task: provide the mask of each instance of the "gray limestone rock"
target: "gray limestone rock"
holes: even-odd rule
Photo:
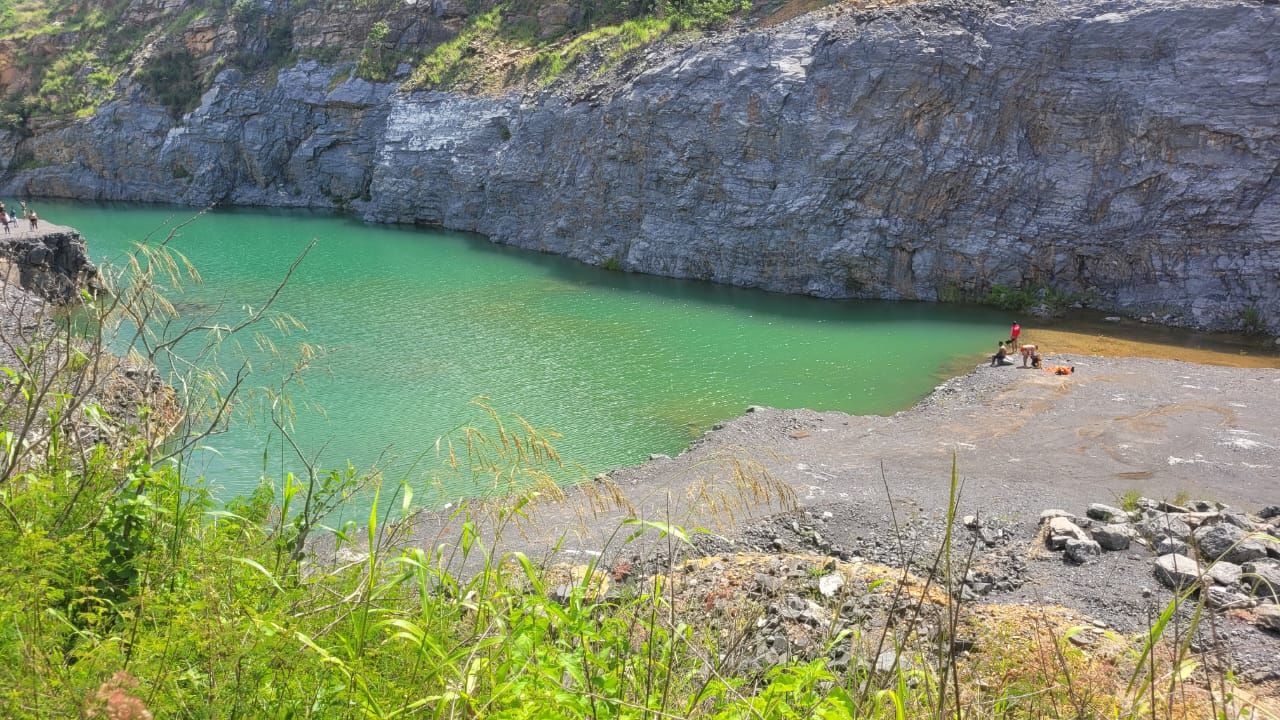
[[[1073,522],[1077,519],[1075,515],[1064,510],[1058,509],[1046,509],[1039,515],[1039,524],[1043,524],[1048,521],[1054,518],[1064,518]]]
[[[833,597],[839,593],[845,582],[844,576],[839,573],[833,573],[819,578],[818,586],[821,595],[828,598]]]
[[[1126,525],[1118,524],[1108,524],[1091,530],[1092,537],[1104,550],[1117,551],[1128,549],[1135,532]]]
[[[1247,595],[1237,591],[1215,585],[1208,588],[1204,591],[1204,598],[1207,605],[1212,608],[1219,609],[1237,609],[1251,607],[1257,603]]]
[[[1232,586],[1239,583],[1243,572],[1241,566],[1236,564],[1220,560],[1214,563],[1208,568],[1207,573],[1212,580],[1217,583],[1224,586]]]
[[[1074,523],[1064,517],[1054,517],[1049,520],[1046,541],[1048,548],[1056,550],[1064,550],[1070,541],[1084,542],[1089,540],[1087,533]]]
[[[1179,590],[1193,585],[1199,581],[1201,569],[1197,561],[1184,555],[1176,554],[1162,555],[1154,560],[1154,574],[1161,583],[1172,589]]]
[[[1099,503],[1091,504],[1085,514],[1092,519],[1110,523],[1127,522],[1128,518],[1128,514],[1124,510],[1103,504]]]
[[[499,242],[635,271],[826,297],[934,300],[985,294],[994,284],[1016,287],[1043,283],[1065,292],[1087,294],[1089,305],[1180,324],[1238,330],[1245,308],[1254,308],[1269,332],[1280,332],[1280,206],[1275,168],[1280,165],[1280,84],[1257,64],[1273,52],[1280,6],[1248,0],[1036,0],[1024,3],[937,3],[806,15],[776,26],[662,41],[608,70],[540,88],[481,97],[442,91],[403,92],[395,84],[351,79],[350,64],[304,61],[269,76],[223,70],[194,111],[178,121],[132,83],[91,118],[39,126],[31,137],[0,136],[0,193],[93,199],[347,208],[373,221],[422,223],[479,232]],[[452,0],[439,0],[432,18],[460,18]]]
[[[1219,523],[1214,525],[1207,525],[1195,531],[1194,536],[1195,545],[1203,557],[1213,561],[1219,559],[1238,564],[1261,558],[1266,556],[1266,548],[1260,543],[1251,539],[1247,533],[1234,525],[1226,523]]]
[[[1065,558],[1070,562],[1081,565],[1088,564],[1095,562],[1102,551],[1100,544],[1092,540],[1087,540],[1068,539],[1065,544]]]
[[[1280,562],[1269,560],[1264,560],[1243,564],[1242,569],[1243,573],[1242,582],[1251,587],[1255,596],[1261,598],[1280,599]]]
[[[78,230],[42,223],[38,233],[27,232],[0,236],[0,264],[8,265],[15,271],[19,286],[49,302],[65,303],[79,298],[82,291],[95,289],[99,284],[98,270],[89,259],[85,242]]]
[[[1254,621],[1258,626],[1276,633],[1280,633],[1280,606],[1276,605],[1262,605],[1257,608],[1254,613]]]
[[[1163,538],[1156,544],[1155,549],[1156,555],[1185,554],[1189,548],[1185,542],[1172,538]]]
[[[1190,539],[1192,531],[1189,525],[1176,514],[1162,513],[1157,513],[1136,524],[1135,528],[1141,535],[1157,543],[1164,538],[1173,538],[1185,542]]]

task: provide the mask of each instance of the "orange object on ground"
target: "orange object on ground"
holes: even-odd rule
[[[1074,373],[1074,366],[1047,366],[1045,370],[1056,375],[1070,375]]]

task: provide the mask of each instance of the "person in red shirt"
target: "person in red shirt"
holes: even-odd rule
[[[1021,328],[1018,322],[1016,320],[1011,324],[1010,338],[1009,342],[1013,347],[1017,347],[1018,340],[1021,332]]]

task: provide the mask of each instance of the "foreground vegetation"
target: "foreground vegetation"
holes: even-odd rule
[[[811,629],[821,640],[812,660],[795,659],[751,671],[725,661],[761,616],[733,592],[707,594],[700,575],[708,566],[676,560],[692,535],[666,519],[635,517],[622,522],[601,555],[576,568],[517,552],[516,531],[540,504],[565,501],[548,479],[559,460],[550,435],[492,411],[440,444],[441,472],[486,478],[514,495],[457,509],[440,537],[407,543],[419,488],[349,468],[268,475],[254,494],[218,505],[205,478],[189,476],[187,452],[227,421],[227,409],[245,389],[245,374],[222,376],[203,363],[239,335],[256,333],[259,346],[299,323],[272,313],[269,298],[234,328],[178,317],[163,293],[195,270],[162,247],[139,250],[102,299],[88,299],[76,323],[36,323],[9,360],[0,411],[5,447],[0,480],[0,715],[6,718],[717,718],[749,718],[1066,717],[1240,717],[1245,697],[1222,669],[1208,673],[1188,649],[1202,612],[1181,597],[1134,639],[1106,633],[1088,650],[1072,640],[1083,631],[1060,612],[971,607],[953,592],[964,572],[964,552],[948,536],[925,578],[882,569],[856,591],[887,597],[887,625]],[[189,420],[181,431],[161,439],[145,402],[128,417],[109,418],[92,398],[121,332],[130,347],[167,372],[183,397]],[[289,401],[282,390],[255,398],[283,443],[289,439]],[[336,507],[359,496],[370,506],[362,522],[326,527]],[[802,561],[819,573],[854,571],[812,558]],[[858,660],[838,666],[830,659],[847,646]],[[812,597],[836,608],[851,595],[844,595]],[[302,351],[294,373],[316,355]],[[750,578],[751,558],[735,560]],[[984,651],[969,653],[974,637]]]

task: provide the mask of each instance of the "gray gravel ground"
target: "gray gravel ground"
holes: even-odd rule
[[[1280,370],[1230,368],[1135,358],[1053,357],[1050,363],[1075,365],[1077,373],[1066,377],[1012,367],[980,368],[945,383],[910,410],[887,417],[758,408],[711,431],[681,455],[611,472],[607,482],[636,514],[711,531],[698,544],[706,551],[721,552],[739,548],[802,550],[901,564],[906,554],[918,569],[941,539],[954,457],[962,485],[958,515],[974,514],[1005,533],[992,548],[976,541],[973,567],[1001,585],[988,596],[991,601],[1067,605],[1122,631],[1137,631],[1168,597],[1152,575],[1148,549],[1106,553],[1096,565],[1076,566],[1064,563],[1061,554],[1033,552],[1040,511],[1059,507],[1081,516],[1092,502],[1116,503],[1127,490],[1166,500],[1181,492],[1251,511],[1280,501]],[[575,491],[566,502],[533,506],[513,544],[538,554],[561,540],[563,554],[585,558],[599,551],[626,512],[589,501],[590,491]],[[1280,638],[1223,617],[1238,669],[1250,679],[1280,678]],[[729,458],[757,463],[794,492],[799,515],[731,480]],[[416,540],[451,539],[459,528],[445,515],[422,518]],[[971,531],[961,531],[961,547],[976,540]],[[896,515],[903,542],[893,530]],[[806,525],[820,534],[817,544]]]

